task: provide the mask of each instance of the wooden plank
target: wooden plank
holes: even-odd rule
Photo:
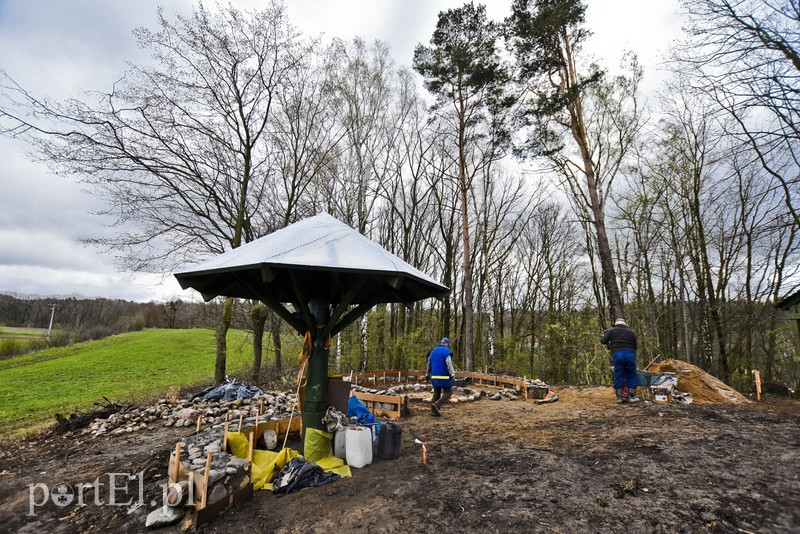
[[[384,402],[394,402],[393,398],[394,399],[399,399],[401,396],[392,396],[388,395],[374,394],[366,392],[354,392],[355,396],[361,400]]]
[[[201,510],[206,507],[208,494],[208,485],[211,463],[212,457],[212,453],[208,452],[206,461],[201,494],[201,499],[200,506],[197,510]]]
[[[179,441],[176,444],[174,455],[174,462],[172,465],[172,469],[168,468],[169,482],[173,484],[177,483],[180,479],[180,463],[181,445]]]
[[[278,435],[285,433],[288,427],[291,432],[299,432],[302,427],[302,419],[300,416],[291,417],[291,427],[290,424],[290,418],[286,418],[263,421],[258,422],[257,426],[246,427],[243,432],[247,434],[255,434],[255,439],[261,437],[266,430],[274,430]]]
[[[382,395],[363,392],[354,392],[354,394],[370,411],[374,415],[384,415],[392,419],[399,419],[401,415],[403,403],[403,398],[399,395]],[[392,410],[383,409],[383,404],[393,404],[396,408]],[[380,404],[380,407],[376,407],[376,404]]]

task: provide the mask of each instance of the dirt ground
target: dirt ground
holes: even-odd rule
[[[411,402],[411,414],[399,420],[403,429],[401,458],[377,461],[330,485],[277,496],[267,491],[257,492],[252,500],[224,513],[197,530],[206,533],[257,532],[529,532],[798,532],[800,522],[800,400],[774,399],[743,405],[711,404],[661,404],[615,405],[611,388],[595,387],[557,387],[558,402],[542,405],[523,401],[487,400],[445,406],[442,418],[432,417],[424,401]],[[122,438],[93,438],[77,435],[1,444],[0,451],[0,532],[143,532],[146,514],[160,505],[168,455],[180,432],[190,434],[191,428],[135,432]],[[146,506],[108,506],[108,473],[136,473],[127,493],[117,494],[117,502],[135,498],[141,486]],[[44,486],[55,491],[60,481],[73,487],[73,504],[59,507],[51,502],[31,508],[31,490],[34,504],[44,502]],[[107,485],[86,491],[78,507],[77,486],[98,478]],[[428,442],[428,458],[425,466],[415,438]],[[180,532],[180,523],[156,532]],[[117,475],[115,487],[126,485],[121,475]]]

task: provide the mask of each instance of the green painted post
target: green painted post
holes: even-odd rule
[[[316,326],[315,330],[312,334],[313,340],[312,352],[308,364],[308,377],[304,395],[303,410],[303,435],[305,440],[306,428],[325,429],[321,421],[327,411],[328,381],[328,365],[330,350],[327,344],[327,339],[321,339],[321,334],[325,325],[330,319],[330,306],[314,298],[308,305],[311,312]]]

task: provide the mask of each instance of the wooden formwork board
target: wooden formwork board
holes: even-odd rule
[[[370,411],[374,415],[384,415],[392,419],[398,419],[401,417],[404,401],[402,395],[382,395],[363,392],[353,392],[353,395],[357,397]],[[394,406],[394,409],[387,409],[384,407],[388,404]]]
[[[247,486],[230,494],[228,499],[224,499],[202,508],[195,508],[194,526],[199,526],[208,522],[214,518],[221,512],[231,506],[236,506],[252,499],[254,493],[252,483],[248,483]]]
[[[498,387],[509,387],[514,388],[519,387],[526,401],[533,397],[529,391],[529,385],[525,379],[509,377],[503,377],[495,375],[471,372],[459,372],[457,377],[470,378],[473,385],[480,385]]]
[[[349,378],[352,384],[371,383],[382,383],[386,384],[392,382],[399,383],[404,381],[409,382],[412,378],[417,381],[424,379],[426,375],[425,371],[409,370],[373,370],[355,373],[351,372]]]
[[[545,398],[550,391],[548,387],[531,386],[526,379],[503,376],[492,375],[483,373],[459,372],[457,376],[465,378],[470,378],[475,385],[498,387],[507,387],[514,388],[519,387],[525,400],[535,400]]]
[[[519,388],[525,400],[532,400],[544,398],[541,390],[546,389],[529,385],[525,378],[504,377],[490,374],[471,372],[457,372],[457,378],[470,378],[472,384],[502,388]],[[393,382],[399,383],[405,381],[415,380],[420,381],[424,380],[427,372],[416,370],[374,370],[356,373],[351,371],[349,379],[354,384],[375,384]]]
[[[261,421],[260,420],[257,426],[251,426],[243,429],[242,432],[246,434],[255,433],[256,438],[260,437],[267,430],[274,430],[278,435],[282,435],[286,433],[287,429],[291,432],[299,432],[302,428],[302,415],[298,413],[293,418],[289,418]]]

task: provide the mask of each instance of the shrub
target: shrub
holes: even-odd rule
[[[19,355],[26,351],[26,344],[20,340],[11,338],[0,339],[0,359],[3,359]]]

